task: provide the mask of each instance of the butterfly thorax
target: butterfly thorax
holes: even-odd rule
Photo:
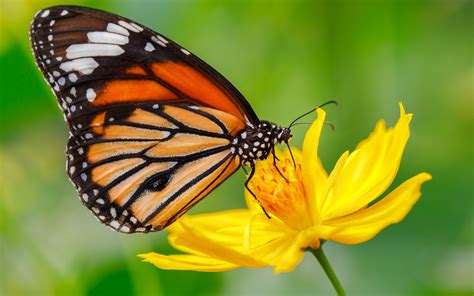
[[[292,137],[289,128],[281,127],[267,121],[262,121],[255,127],[248,127],[237,135],[233,140],[232,145],[231,152],[240,158],[241,163],[245,165],[254,165],[257,160],[263,160],[267,158],[272,151],[273,148],[276,143],[287,143]]]

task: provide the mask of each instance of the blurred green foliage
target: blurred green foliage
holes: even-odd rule
[[[172,253],[164,232],[145,235],[123,235],[111,231],[97,222],[80,203],[64,171],[67,130],[55,101],[34,64],[28,44],[28,27],[35,10],[54,4],[79,4],[108,10],[135,20],[168,36],[216,67],[245,94],[260,117],[285,125],[298,115],[327,100],[337,98],[341,104],[339,108],[327,107],[328,117],[336,126],[335,133],[325,129],[320,149],[325,166],[329,170],[344,149],[351,149],[371,131],[377,119],[384,118],[392,125],[398,116],[398,102],[403,101],[408,112],[413,112],[412,133],[395,185],[418,172],[427,171],[433,175],[433,180],[423,187],[423,197],[403,222],[384,231],[374,239],[362,245],[350,246],[327,243],[326,251],[349,295],[472,295],[473,265],[473,109],[474,89],[473,36],[474,2],[453,0],[295,1],[76,1],[2,0],[0,10],[0,103],[0,163],[1,167],[0,234],[2,253],[0,271],[0,295],[331,295],[332,289],[316,261],[309,255],[293,273],[274,276],[270,270],[243,269],[222,273],[201,273],[158,270],[151,265],[140,262],[135,254],[150,251]],[[240,171],[191,212],[197,213],[243,206],[243,174]],[[295,145],[300,146],[305,132],[305,126],[295,127]]]

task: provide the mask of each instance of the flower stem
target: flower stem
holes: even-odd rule
[[[315,256],[325,272],[332,284],[337,293],[337,295],[341,296],[345,296],[346,294],[334,271],[327,258],[322,248],[322,243],[321,246],[317,249],[309,249],[310,252]]]

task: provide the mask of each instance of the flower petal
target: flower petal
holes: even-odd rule
[[[236,210],[234,211],[225,211],[209,214],[187,216],[182,218],[169,227],[170,234],[168,240],[173,247],[184,252],[200,256],[206,256],[235,264],[240,266],[253,267],[260,267],[266,265],[257,258],[253,258],[247,254],[243,247],[243,242],[245,230],[251,215],[250,211],[246,210]]]
[[[275,266],[274,273],[292,271],[301,260],[303,256],[302,248],[306,247],[300,238],[300,232],[293,230],[276,217],[269,219],[263,214],[256,214],[252,220],[252,222],[249,226],[249,232],[246,239],[246,245],[248,245],[248,250],[252,257],[259,258],[264,261],[270,266]]]
[[[306,192],[308,203],[308,207],[314,220],[319,217],[318,204],[318,200],[321,200],[328,176],[318,156],[318,149],[320,137],[326,114],[324,110],[320,108],[316,110],[317,114],[317,118],[313,123],[307,132],[304,139],[303,148],[302,170],[304,187]]]
[[[406,181],[390,193],[384,198],[375,204],[357,212],[343,217],[327,221],[328,226],[341,229],[326,238],[347,244],[354,244],[363,242],[369,240],[389,225],[400,222],[408,213],[421,195],[420,188],[423,183],[431,179],[431,175],[424,172],[413,177]]]
[[[153,264],[157,267],[161,269],[172,270],[188,270],[210,272],[216,272],[229,270],[234,269],[240,267],[240,266],[232,263],[209,257],[205,256],[191,255],[165,255],[154,253],[148,253],[146,254],[139,254],[138,256],[143,259],[144,262],[148,262]]]
[[[391,184],[398,170],[405,146],[409,137],[409,124],[413,114],[406,114],[401,103],[400,105],[400,118],[394,128],[387,129],[383,121],[378,122],[373,133],[365,140],[360,143],[355,151],[349,155],[343,169],[332,187],[334,197],[330,204],[330,208],[325,209],[323,214],[325,219],[329,219],[342,216],[347,215],[367,206],[372,201],[382,194]]]

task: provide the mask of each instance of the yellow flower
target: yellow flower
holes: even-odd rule
[[[240,267],[259,267],[274,266],[275,272],[290,271],[300,262],[307,248],[318,249],[322,240],[331,240],[346,244],[354,244],[367,241],[389,225],[401,221],[407,214],[421,195],[420,188],[422,183],[432,178],[428,173],[421,173],[407,180],[383,198],[373,203],[391,184],[398,170],[403,152],[409,136],[409,125],[412,115],[406,113],[400,103],[400,117],[394,128],[386,128],[384,121],[379,121],[371,135],[357,146],[354,152],[344,152],[329,175],[325,170],[317,154],[320,135],[325,118],[325,111],[317,109],[317,118],[306,134],[302,152],[292,147],[296,165],[295,169],[288,150],[281,152],[277,150],[277,165],[288,181],[284,180],[274,166],[272,157],[257,163],[255,175],[248,185],[272,218],[268,219],[250,193],[246,192],[247,209],[233,210],[201,215],[186,216],[169,227],[169,241],[172,246],[187,254],[167,255],[152,253],[138,255],[161,269],[208,271],[222,271]]]

